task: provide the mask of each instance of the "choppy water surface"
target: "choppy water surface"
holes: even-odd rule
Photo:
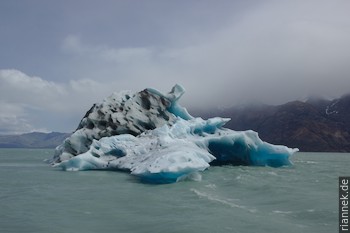
[[[165,185],[150,185],[140,183],[127,173],[106,171],[64,172],[50,167],[42,161],[52,156],[53,150],[0,149],[0,231],[4,233],[11,232],[63,232],[133,232],[241,232],[309,232],[338,232],[338,176],[349,176],[350,154],[332,153],[298,153],[291,158],[295,166],[280,168],[258,167],[213,167],[202,173],[202,181],[187,181]]]

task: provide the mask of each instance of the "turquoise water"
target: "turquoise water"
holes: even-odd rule
[[[206,232],[210,233],[217,232],[286,232],[322,232],[326,233],[338,231],[338,176],[349,176],[350,154],[332,153],[298,153],[292,157],[293,166],[287,168],[251,167],[213,167],[202,173],[202,181],[187,181],[165,185],[151,185],[139,183],[127,173],[106,171],[65,172],[50,167],[42,161],[51,157],[53,150],[0,149],[0,233],[15,232],[46,232],[78,233],[101,232]]]

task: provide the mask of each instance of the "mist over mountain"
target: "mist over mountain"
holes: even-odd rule
[[[196,116],[201,116],[205,118],[217,115],[231,118],[226,127],[236,130],[246,130],[250,129],[256,131],[262,139],[271,143],[276,144],[286,145],[290,147],[296,147],[305,152],[350,152],[350,93],[337,99],[331,100],[316,98],[311,98],[305,101],[295,101],[276,106],[260,104],[253,104],[242,106],[223,109],[199,110],[189,111]]]

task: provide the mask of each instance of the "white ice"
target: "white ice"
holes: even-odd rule
[[[291,149],[284,146],[277,146],[269,144],[260,140],[256,133],[252,131],[235,131],[223,128],[221,127],[229,120],[222,118],[213,118],[208,120],[204,120],[200,118],[194,118],[190,120],[184,120],[178,117],[176,123],[171,126],[165,125],[156,129],[147,131],[136,137],[130,134],[126,134],[102,138],[98,141],[94,139],[89,151],[62,162],[56,165],[65,170],[84,170],[107,169],[125,170],[146,182],[157,183],[169,183],[178,181],[189,175],[202,171],[208,168],[211,162],[218,164],[223,164],[273,166],[281,166],[290,164],[288,157],[298,149]]]

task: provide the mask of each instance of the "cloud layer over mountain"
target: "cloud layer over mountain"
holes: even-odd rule
[[[227,106],[254,101],[276,104],[313,95],[336,97],[348,92],[350,67],[347,63],[350,59],[350,20],[348,16],[350,2],[345,0],[335,1],[226,1],[149,1],[145,2],[95,1],[68,1],[50,2],[38,0],[29,2],[1,1],[0,6],[0,25],[2,29],[0,63],[0,133],[46,130],[70,131],[74,129],[86,108],[115,91],[129,89],[136,91],[150,86],[165,91],[178,82],[188,89],[182,104],[190,107]]]

